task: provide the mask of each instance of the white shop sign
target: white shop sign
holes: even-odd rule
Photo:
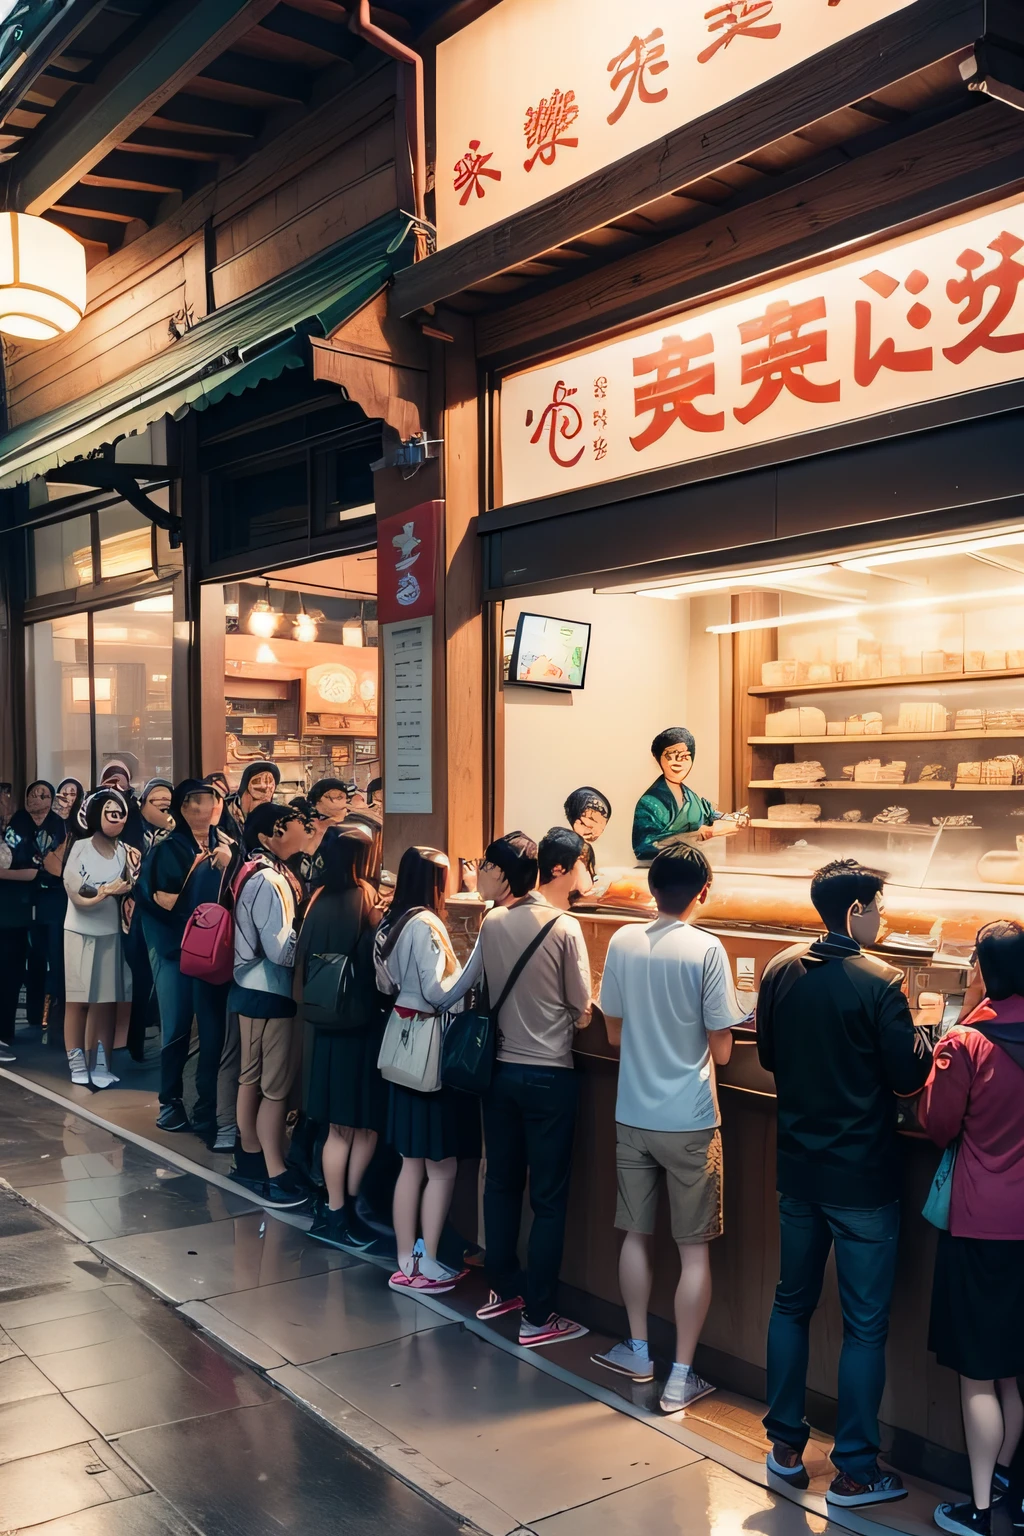
[[[406,622],[389,623],[383,626],[385,808],[390,813],[430,814],[433,808],[432,785],[432,670],[433,618],[426,617]]]
[[[934,226],[926,233],[896,239],[785,281],[764,285],[731,300],[694,309],[602,345],[505,378],[501,386],[500,443],[503,504],[514,503],[775,440],[1024,377],[1024,201],[1018,198]]]
[[[633,0],[505,0],[437,47],[436,200],[439,246],[445,246],[509,217],[755,88],[818,53],[911,4],[912,0]]]

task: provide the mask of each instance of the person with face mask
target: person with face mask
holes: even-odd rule
[[[141,910],[137,910],[134,897],[127,897],[122,908],[127,925],[125,952],[132,975],[132,1003],[126,1044],[131,1058],[138,1063],[145,1061],[145,1036],[150,1023],[159,1024],[159,1014],[156,1006],[152,973],[142,922]],[[156,843],[173,831],[174,823],[170,810],[173,787],[167,779],[153,778],[146,783],[139,797],[139,807],[144,827],[144,854],[148,854]]]
[[[57,786],[54,802],[54,810],[65,822],[71,830],[71,841],[80,836],[85,827],[81,817],[85,794],[84,785],[75,778],[69,777],[61,780]]]
[[[64,935],[66,995],[65,1038],[72,1083],[98,1090],[118,1083],[110,1068],[118,1006],[131,1001],[131,978],[123,955],[120,901],[132,888],[132,850],[121,837],[129,814],[126,801],[117,789],[103,788],[90,795],[85,802],[86,836],[75,843],[64,866],[63,882],[68,896]]]
[[[228,984],[220,986],[181,974],[179,961],[181,942],[189,916],[200,903],[217,900],[232,858],[232,845],[211,828],[215,798],[212,788],[202,780],[188,778],[176,786],[169,806],[174,829],[154,845],[144,864],[139,886],[138,898],[159,1010],[162,1036],[159,1129],[175,1132],[191,1130],[208,1142],[216,1137],[217,1076],[224,1039]],[[188,1057],[193,1017],[198,1025],[199,1057],[196,1076],[197,1098],[191,1123],[183,1105],[183,1070]]]
[[[104,764],[100,779],[99,788],[113,787],[123,795],[128,809],[128,816],[123,841],[135,849],[141,857],[145,849],[145,827],[138,800],[132,788],[133,767],[124,758],[112,758]],[[137,760],[129,753],[135,771],[138,766]]]
[[[775,1076],[778,1127],[777,1164],[780,1222],[780,1274],[767,1341],[769,1474],[796,1488],[809,1486],[802,1455],[810,1432],[804,1416],[810,1321],[819,1301],[829,1252],[834,1248],[845,1334],[839,1368],[838,1415],[832,1461],[838,1470],[825,1499],[841,1508],[891,1501],[907,1495],[900,1477],[879,1467],[878,1411],[885,1383],[885,1350],[899,1233],[898,1097],[914,1095],[926,1084],[932,1052],[916,1032],[903,987],[903,973],[862,950],[876,942],[881,929],[884,876],[849,859],[832,862],[813,876],[809,895],[828,932],[814,943],[794,946],[775,956],[763,972],[756,1010],[757,1049],[761,1065]]]
[[[54,789],[47,781],[36,780],[27,787],[22,808],[12,814],[3,839],[11,855],[9,866],[0,873],[0,921],[9,933],[0,986],[0,1043],[13,1043],[16,1012],[22,983],[26,983],[26,1007],[29,1026],[41,1027],[48,991],[53,999],[54,1026],[60,1032],[64,993],[63,926],[66,903],[61,878],[67,824],[52,810]]]

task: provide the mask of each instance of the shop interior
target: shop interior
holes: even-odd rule
[[[306,794],[311,784],[322,777],[336,777],[363,790],[380,774],[378,719],[379,674],[376,605],[376,551],[369,551],[319,560],[204,588],[204,674],[220,678],[219,715],[223,740],[221,766],[235,788],[248,761],[271,758],[281,769],[281,799]],[[214,703],[204,698],[204,711]]]

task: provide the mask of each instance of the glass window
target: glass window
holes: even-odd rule
[[[211,477],[211,558],[215,560],[250,549],[263,548],[308,537],[308,494],[306,458],[303,454],[290,460],[256,468],[246,473]]]
[[[37,774],[56,784],[65,776],[74,776],[87,786],[92,784],[90,699],[88,653],[88,615],[82,614],[30,626],[27,634],[29,667],[33,685]]]
[[[317,453],[315,460],[315,473],[317,485],[317,501],[314,519],[314,532],[321,534],[336,530],[344,523],[375,516],[373,473],[370,468],[371,459],[381,453],[378,437],[374,453],[362,443],[342,448],[331,448]]]
[[[170,776],[172,769],[171,682],[173,623],[172,600],[169,594],[99,611],[93,614],[94,676],[94,699],[98,769],[112,757],[126,757],[139,784],[154,776]]]
[[[33,591],[36,595],[75,589],[94,580],[91,521],[89,513],[62,522],[35,529],[32,536],[33,574]]]
[[[152,523],[125,502],[98,510],[100,546],[100,574],[104,580],[152,569]]]

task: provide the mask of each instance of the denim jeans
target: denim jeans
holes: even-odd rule
[[[486,1236],[486,1266],[494,1289],[506,1300],[520,1293],[525,1297],[525,1319],[543,1325],[553,1311],[562,1258],[578,1097],[576,1075],[572,1069],[535,1067],[499,1062],[495,1067],[492,1084],[482,1102],[486,1158],[484,1217]],[[517,1255],[522,1203],[528,1174],[533,1222],[529,1238],[525,1286]]]
[[[834,1244],[843,1324],[843,1342],[839,1365],[837,1426],[832,1459],[837,1468],[859,1482],[870,1481],[876,1474],[878,1447],[878,1411],[885,1383],[885,1349],[896,1266],[900,1215],[898,1202],[874,1209],[843,1208],[810,1203],[782,1195],[780,1199],[780,1276],[768,1330],[767,1366],[769,1410],[763,1422],[770,1439],[802,1452],[810,1433],[804,1415],[809,1323],[820,1298],[827,1257]]]
[[[159,1100],[162,1106],[181,1101],[183,1093],[183,1071],[188,1058],[193,1017],[197,1023],[199,1050],[196,1077],[197,1099],[191,1116],[198,1126],[214,1126],[217,1121],[217,1081],[225,1035],[227,996],[231,983],[217,986],[181,974],[179,957],[168,958],[150,943],[149,956],[160,1017],[162,1043]]]

